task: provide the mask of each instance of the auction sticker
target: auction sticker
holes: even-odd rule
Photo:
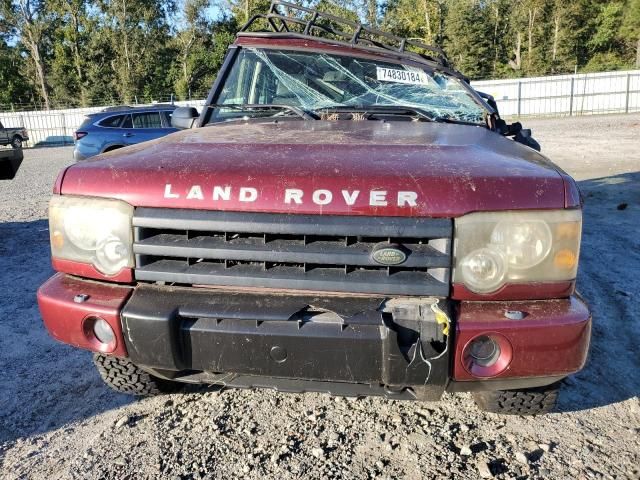
[[[393,69],[381,67],[377,67],[377,78],[379,81],[383,81],[419,85],[425,85],[429,84],[428,76],[424,72],[417,70],[409,71],[407,70]]]

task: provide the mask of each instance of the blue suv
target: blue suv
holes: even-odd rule
[[[94,155],[161,137],[178,130],[171,126],[171,116],[176,107],[172,105],[156,105],[149,107],[119,107],[109,108],[95,114],[89,114],[74,135],[75,147],[73,156],[76,161],[86,159]]]

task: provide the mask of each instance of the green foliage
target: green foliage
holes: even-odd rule
[[[618,37],[618,33],[622,24],[622,16],[624,6],[622,2],[610,2],[603,5],[597,19],[597,28],[594,34],[588,42],[589,47],[596,52],[603,52],[610,51],[617,46]]]
[[[598,52],[592,56],[587,64],[583,67],[582,71],[592,73],[592,72],[613,71],[622,69],[626,63],[624,58],[618,52]]]
[[[125,102],[164,100],[171,94],[180,99],[204,95],[211,85],[236,32],[251,16],[269,10],[269,0],[0,0],[0,105],[30,102],[46,105],[89,105]],[[590,71],[640,68],[640,0],[297,0],[301,5],[314,7],[332,14],[377,26],[393,33],[443,47],[454,66],[472,79],[516,77]],[[263,29],[268,25],[257,22],[254,29]],[[216,19],[211,18],[212,11],[221,12]]]
[[[195,94],[202,95],[211,85],[215,74],[221,66],[227,47],[233,40],[237,25],[233,19],[226,19],[216,22],[211,22],[205,14],[210,3],[208,0],[187,0],[185,3],[183,23],[175,36],[174,41],[177,47],[177,57],[173,65],[173,75],[175,88],[178,98],[183,99],[191,98]]]
[[[623,19],[620,31],[620,36],[625,45],[630,53],[629,57],[633,58],[634,67],[640,69],[640,0],[630,0],[626,2],[623,12]]]
[[[267,12],[270,6],[271,2],[270,0],[228,0],[229,8],[234,19],[241,25],[247,22],[253,15]]]
[[[451,61],[455,67],[471,78],[486,78],[491,74],[492,66],[492,55],[491,34],[488,22],[485,21],[486,10],[479,0],[460,0],[450,3],[445,19],[445,39],[444,46]]]
[[[444,34],[443,30],[446,11],[446,2],[443,0],[391,0],[386,8],[386,13],[384,17],[384,28],[385,28],[401,36],[419,39],[429,44],[434,44],[441,45],[444,38]]]
[[[33,96],[33,92],[20,73],[23,60],[18,51],[15,47],[11,47],[0,37],[0,108],[6,109],[11,107],[13,103],[29,101]]]

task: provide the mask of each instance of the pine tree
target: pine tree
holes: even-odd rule
[[[461,70],[464,74],[473,79],[487,78],[492,70],[492,60],[491,29],[482,2],[478,0],[458,0],[450,2],[445,21],[445,40],[444,44],[447,55],[457,69]]]
[[[633,63],[636,68],[640,69],[640,0],[628,0],[625,5],[623,12],[623,19],[620,31],[620,35],[627,46],[632,53],[631,55],[634,59]]]

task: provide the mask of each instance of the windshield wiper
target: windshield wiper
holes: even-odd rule
[[[247,110],[264,111],[274,110],[291,112],[306,120],[317,120],[317,117],[301,108],[292,105],[272,104],[213,104],[208,106],[208,108],[227,108],[235,110],[243,111]]]

